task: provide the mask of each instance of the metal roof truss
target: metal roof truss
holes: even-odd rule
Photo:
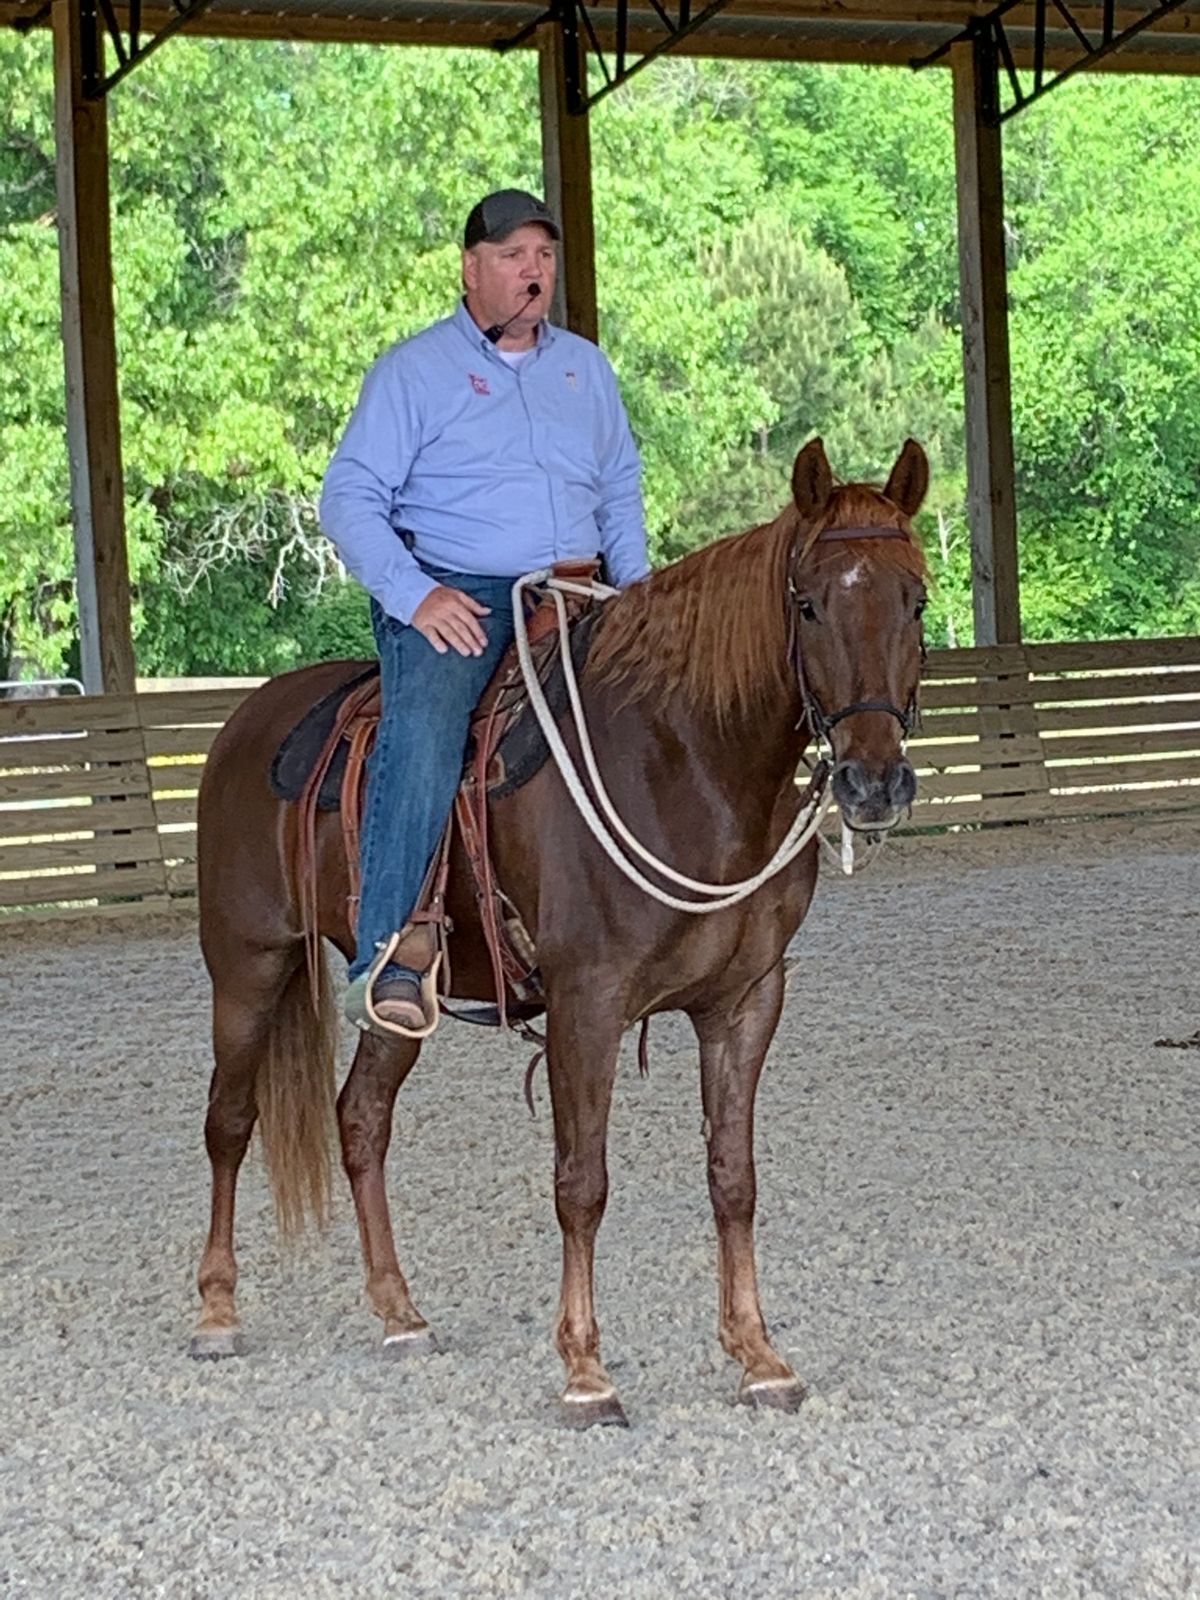
[[[499,48],[510,49],[525,42],[536,29],[546,23],[562,28],[565,48],[566,103],[569,115],[583,115],[643,68],[699,29],[729,4],[731,0],[712,0],[699,11],[693,11],[692,0],[674,0],[674,5],[649,0],[649,4],[663,30],[662,40],[641,54],[633,55],[629,48],[631,0],[610,0],[605,6],[606,20],[613,17],[613,49],[605,51],[593,16],[594,8],[584,0],[555,0],[550,9]],[[594,62],[602,81],[601,87],[589,93],[587,62]],[[578,47],[581,36],[586,39],[586,54]]]
[[[1067,0],[1034,0],[1031,68],[1023,74],[1016,68],[1016,51],[1005,21],[1016,6],[1028,7],[1029,0],[1008,0],[983,17],[973,19],[964,32],[929,55],[912,63],[918,69],[940,60],[955,42],[979,41],[991,68],[984,75],[983,120],[994,127],[1012,118],[1057,85],[1111,54],[1160,19],[1188,4],[1190,0],[1162,0],[1119,32],[1116,28],[1116,0],[1103,0],[1100,31],[1088,30]],[[1065,24],[1079,51],[1075,59],[1055,70],[1046,70],[1048,32],[1053,29],[1060,37]],[[1022,44],[1029,40],[1028,24],[1022,30]]]
[[[171,16],[153,32],[142,30],[142,0],[127,0],[127,21],[123,26],[116,13],[112,0],[80,0],[83,28],[83,89],[86,100],[100,100],[163,42],[208,8],[213,0],[169,0]],[[31,15],[14,19],[12,25],[17,31],[25,32],[46,22],[51,8],[48,2]],[[115,70],[106,73],[104,43],[106,33],[117,64]]]

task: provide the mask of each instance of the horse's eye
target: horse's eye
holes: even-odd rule
[[[797,602],[797,608],[801,617],[807,621],[815,621],[817,615],[815,607],[812,601],[807,598],[800,598]]]
[[[917,602],[914,612],[914,619],[920,621],[923,617],[925,613],[927,601],[924,597]]]

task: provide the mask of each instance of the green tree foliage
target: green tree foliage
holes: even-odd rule
[[[1090,636],[1200,630],[1200,255],[1200,195],[1194,179],[1200,160],[1200,110],[1187,84],[1126,81],[1080,85],[1081,93],[1063,96],[1056,120],[1019,130],[1010,161],[1012,192],[1014,406],[1027,615],[1035,634]],[[1050,186],[1046,170],[1060,174]]]
[[[110,102],[115,264],[128,519],[141,671],[272,673],[304,659],[370,650],[363,599],[342,576],[314,520],[320,479],[367,367],[383,348],[450,309],[458,283],[457,231],[471,202],[492,186],[541,182],[533,56],[176,40],[123,83]],[[935,638],[970,641],[949,82],[945,74],[665,60],[606,101],[592,120],[603,343],[615,362],[643,452],[652,549],[659,560],[774,513],[784,499],[796,446],[819,432],[843,475],[880,478],[908,433],[930,449],[935,485],[922,523],[939,583],[930,625]],[[1194,187],[1200,115],[1190,84],[1112,80],[1072,84],[1012,124],[1006,138],[1024,609],[1033,637],[1167,632],[1200,627],[1200,350],[1199,193]],[[0,651],[55,669],[69,656],[74,624],[63,415],[48,38],[0,37],[0,534]]]
[[[58,311],[58,275],[53,148],[49,125],[52,90],[48,49],[12,37],[0,41],[0,289],[0,574],[0,674],[15,651],[44,666],[57,666],[71,627],[73,556],[66,483],[63,377]]]
[[[717,302],[739,301],[750,313],[738,352],[741,366],[753,373],[765,398],[752,435],[729,452],[726,472],[683,501],[677,521],[679,549],[695,542],[698,528],[722,535],[774,514],[786,489],[797,444],[819,433],[843,478],[881,482],[906,435],[920,437],[932,458],[935,488],[929,509],[940,530],[931,555],[940,580],[929,624],[936,636],[958,638],[971,607],[965,525],[950,545],[949,518],[962,519],[961,421],[952,401],[934,380],[947,349],[957,358],[957,341],[932,312],[885,346],[871,328],[851,288],[846,269],[777,214],[763,213],[711,248],[703,264]]]

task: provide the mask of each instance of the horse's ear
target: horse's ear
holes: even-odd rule
[[[833,491],[833,480],[821,437],[809,441],[799,452],[794,463],[792,475],[792,491],[795,504],[804,519],[810,523],[820,517],[828,504]]]
[[[925,452],[918,442],[909,437],[905,442],[884,489],[884,494],[904,515],[911,517],[918,511],[926,496],[929,484],[929,466]]]

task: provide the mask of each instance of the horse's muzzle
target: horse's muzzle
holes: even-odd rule
[[[843,819],[851,828],[869,831],[884,831],[894,826],[911,805],[916,795],[916,778],[913,768],[906,758],[900,757],[875,770],[869,769],[865,763],[854,759],[844,760],[837,765],[832,780],[832,789]]]

